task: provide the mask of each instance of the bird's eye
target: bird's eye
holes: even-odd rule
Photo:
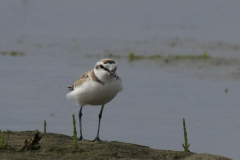
[[[103,69],[104,68],[103,65],[99,65],[101,66],[99,67]]]

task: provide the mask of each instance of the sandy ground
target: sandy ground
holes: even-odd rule
[[[207,154],[198,154],[190,152],[177,151],[165,150],[161,150],[153,149],[148,147],[135,144],[125,143],[113,141],[107,142],[78,142],[78,149],[74,149],[73,144],[73,137],[65,135],[53,133],[39,134],[43,135],[41,140],[39,142],[40,148],[33,150],[26,150],[20,151],[23,146],[26,139],[29,141],[33,136],[36,131],[27,131],[15,132],[9,131],[8,134],[5,131],[5,143],[7,143],[7,148],[3,149],[0,149],[0,154],[1,160],[24,160],[31,159],[36,160],[41,159],[50,160],[59,159],[90,159],[88,160],[97,159],[149,159],[172,160],[230,160],[230,158],[223,157],[215,155]]]

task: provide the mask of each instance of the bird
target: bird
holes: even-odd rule
[[[93,142],[96,142],[101,141],[99,137],[100,124],[102,116],[102,113],[105,105],[109,102],[123,89],[122,82],[121,78],[117,75],[117,62],[111,59],[107,58],[101,60],[96,63],[94,69],[91,70],[83,74],[79,79],[74,82],[74,84],[68,87],[70,91],[68,94],[66,94],[67,99],[73,99],[75,100],[77,105],[80,106],[79,115],[78,113],[79,118],[80,136],[79,141],[86,141],[83,137],[82,130],[82,110],[84,106],[89,105],[95,106],[100,104],[101,108],[100,113],[99,112],[98,119],[99,117],[98,123],[98,127],[97,134]]]

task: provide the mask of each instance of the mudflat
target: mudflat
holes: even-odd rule
[[[46,160],[79,159],[95,160],[122,159],[129,160],[138,159],[142,159],[147,160],[147,159],[170,160],[222,160],[230,160],[230,158],[215,155],[207,154],[199,154],[191,152],[178,151],[153,149],[147,146],[143,146],[135,144],[126,143],[114,141],[95,142],[85,141],[78,141],[78,148],[74,150],[74,138],[70,136],[54,133],[45,133],[47,134],[40,133],[41,139],[39,142],[39,146],[32,150],[21,150],[25,143],[26,138],[29,142],[37,131],[10,131],[4,132],[5,138],[6,148],[0,150],[0,154],[1,160],[38,160],[42,159]]]

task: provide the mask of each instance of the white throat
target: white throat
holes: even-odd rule
[[[105,82],[110,82],[116,80],[116,77],[114,77],[108,73],[106,72],[101,71],[94,69],[94,72],[96,76],[100,81]]]

